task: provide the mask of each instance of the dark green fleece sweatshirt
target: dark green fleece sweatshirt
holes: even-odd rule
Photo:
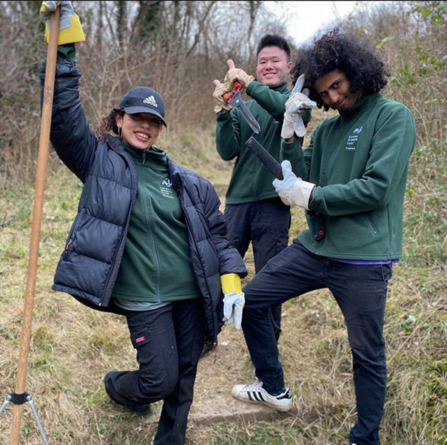
[[[121,300],[141,302],[162,302],[201,297],[190,263],[190,249],[184,216],[179,199],[169,179],[166,161],[166,152],[152,148],[144,151],[135,149],[124,143],[125,148],[134,161],[138,176],[138,189],[135,205],[131,216],[127,239],[121,265],[112,296]]]
[[[313,237],[317,229],[312,218],[307,215],[309,229],[302,232],[297,238],[307,249],[316,254],[334,258],[360,260],[390,260],[402,258],[403,206],[408,172],[409,158],[416,141],[416,133],[413,115],[403,104],[385,98],[379,94],[363,96],[355,105],[349,114],[326,119],[312,134],[310,146],[303,151],[299,140],[289,143],[282,141],[282,158],[291,160],[293,170],[297,176],[316,185],[309,210],[322,212],[326,222],[326,234],[324,240],[318,241]]]
[[[226,197],[226,204],[238,204],[278,197],[272,185],[274,177],[270,172],[244,144],[254,134],[237,108],[230,112],[224,111],[217,115],[216,143],[218,152],[225,161],[236,159]],[[275,159],[279,160],[281,143],[281,130],[286,101],[290,93],[286,81],[270,87],[253,80],[245,92],[255,100],[244,102],[260,125],[261,131],[255,137],[269,152]]]

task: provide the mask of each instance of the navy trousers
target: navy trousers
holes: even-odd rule
[[[140,312],[128,311],[126,316],[132,343],[137,351],[138,370],[116,373],[110,383],[117,400],[123,404],[143,404],[152,403],[160,400],[164,401],[154,445],[184,445],[188,414],[193,400],[193,390],[199,358],[204,344],[204,315],[202,298],[174,302],[156,310]]]
[[[272,258],[287,247],[291,220],[290,207],[283,204],[279,198],[265,200],[241,204],[231,205],[226,205],[225,210],[225,216],[230,243],[236,248],[243,258],[247,251],[251,240],[252,244],[255,264],[255,272],[258,273],[267,263]],[[270,307],[270,312],[275,330],[275,337],[278,341],[281,331],[281,304]]]
[[[328,288],[335,298],[344,316],[353,359],[353,371],[358,419],[350,434],[350,443],[358,445],[379,445],[379,427],[383,412],[387,379],[385,353],[385,342],[383,336],[384,313],[388,282],[392,274],[392,265],[354,265],[339,262],[312,254],[299,241],[294,240],[293,244],[273,258],[244,288],[246,302],[244,310],[242,327],[251,358],[256,370],[256,376],[261,380],[268,391],[278,391],[285,387],[282,366],[278,358],[278,350],[274,329],[269,312],[271,307],[303,294],[317,289]]]

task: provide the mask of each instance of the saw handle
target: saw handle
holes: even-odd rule
[[[245,145],[249,148],[277,179],[282,180],[284,179],[281,166],[279,162],[252,136],[247,140]]]
[[[233,89],[231,93],[228,93],[230,92],[224,94],[223,97],[226,103],[227,102],[233,97],[233,96],[236,92],[240,91],[243,87],[243,86],[239,81],[235,81]]]

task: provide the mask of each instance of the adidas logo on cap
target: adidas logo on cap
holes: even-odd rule
[[[164,127],[166,123],[164,119],[165,111],[165,105],[162,97],[155,89],[148,87],[136,86],[126,93],[122,98],[119,104],[119,108],[123,109],[125,113],[129,114],[146,113],[152,114],[158,117],[162,120]]]
[[[151,95],[143,100],[143,103],[146,103],[156,107],[158,107],[157,103],[154,97],[154,96]]]

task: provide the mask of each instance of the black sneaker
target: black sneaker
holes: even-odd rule
[[[136,404],[138,403],[133,404],[121,402],[122,397],[112,386],[110,382],[111,377],[113,374],[120,373],[117,371],[110,371],[105,375],[104,380],[105,390],[111,400],[120,405],[126,408],[133,413],[137,414],[142,415],[146,414],[150,412],[150,404]]]

